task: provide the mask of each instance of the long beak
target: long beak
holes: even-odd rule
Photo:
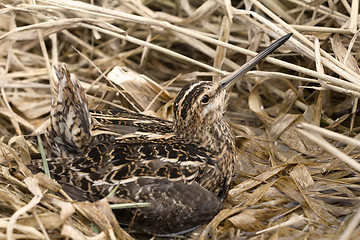
[[[253,67],[262,60],[287,41],[292,35],[292,33],[289,33],[276,41],[268,47],[258,54],[248,62],[241,66],[241,68],[235,71],[230,75],[222,79],[220,85],[224,88],[228,87],[229,86],[245,74]]]

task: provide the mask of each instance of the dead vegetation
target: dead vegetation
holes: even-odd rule
[[[0,5],[0,163],[0,239],[131,239],[114,220],[106,201],[98,203],[75,203],[50,193],[59,191],[60,187],[43,175],[32,176],[24,165],[28,160],[25,143],[17,136],[42,130],[46,126],[51,102],[51,88],[54,84],[52,65],[66,63],[71,72],[77,75],[87,92],[91,109],[124,107],[171,120],[171,103],[178,90],[188,81],[218,79],[237,68],[275,39],[289,32],[295,34],[288,42],[238,82],[229,95],[229,105],[226,115],[237,136],[240,162],[233,186],[226,199],[224,209],[208,224],[192,235],[194,239],[323,239],[356,239],[360,234],[360,182],[359,148],[358,99],[360,93],[358,21],[359,1],[315,1],[281,0],[277,1],[183,0],[174,1],[162,0],[87,1],[81,2],[59,0],[4,1]],[[108,75],[117,65],[123,68]]]

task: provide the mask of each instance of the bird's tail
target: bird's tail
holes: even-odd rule
[[[54,157],[65,157],[78,156],[85,152],[91,141],[91,120],[86,95],[84,90],[75,76],[69,73],[64,63],[60,68],[54,67],[56,75],[58,79],[58,83],[53,100],[50,116],[50,124],[44,133],[48,146],[52,147],[51,154]]]

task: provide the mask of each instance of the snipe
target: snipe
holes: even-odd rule
[[[198,82],[187,85],[179,93],[174,102],[174,123],[164,120],[122,110],[116,111],[99,111],[89,112],[85,94],[74,76],[63,66],[55,71],[59,81],[57,92],[51,110],[51,124],[42,136],[49,157],[48,161],[52,177],[56,179],[73,199],[95,201],[105,197],[113,191],[115,197],[138,202],[151,202],[151,207],[138,209],[133,223],[133,227],[158,235],[167,235],[187,231],[212,219],[222,209],[222,201],[231,181],[237,159],[233,133],[223,116],[225,109],[225,89],[260,61],[290,38],[291,33],[280,39],[232,74],[219,82]],[[136,210],[127,209],[114,211],[120,223],[129,224]],[[42,164],[35,159],[31,168],[34,172],[42,171]],[[104,133],[95,136],[91,135],[96,129]]]

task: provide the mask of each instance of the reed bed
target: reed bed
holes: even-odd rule
[[[155,236],[139,235],[117,224],[106,200],[95,203],[70,201],[56,182],[41,174],[33,175],[26,167],[30,157],[26,143],[21,136],[42,131],[47,126],[53,88],[57,85],[52,66],[66,63],[70,71],[78,77],[86,90],[91,109],[126,108],[167,119],[172,119],[172,102],[180,88],[190,81],[205,80],[217,80],[238,68],[248,59],[282,35],[292,32],[294,37],[239,81],[229,93],[228,109],[225,115],[236,135],[239,159],[235,178],[224,203],[224,209],[208,224],[181,238],[203,239],[359,239],[360,233],[360,170],[358,98],[360,94],[360,79],[358,63],[360,49],[359,32],[359,1],[248,0],[244,1],[216,0],[201,1],[137,0],[70,1],[60,0],[33,0],[13,1],[3,0],[0,6],[0,239],[159,239]]]

